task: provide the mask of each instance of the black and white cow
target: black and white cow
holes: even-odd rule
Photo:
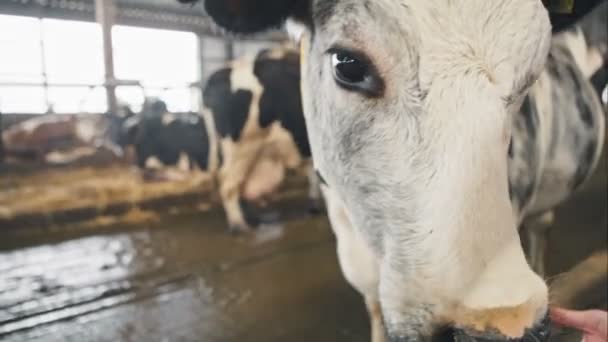
[[[147,99],[140,113],[125,122],[120,137],[121,145],[134,145],[136,164],[143,171],[143,175],[146,180],[161,180],[172,177],[170,171],[176,170],[182,172],[180,176],[187,177],[190,172],[198,170],[203,171],[209,171],[210,153],[211,142],[209,132],[213,131],[201,115],[190,113],[175,114],[168,111],[165,103],[157,99]]]
[[[318,209],[320,192],[310,161],[310,148],[301,104],[300,87],[299,52],[288,47],[282,47],[270,50],[263,50],[254,58],[244,58],[234,61],[211,76],[204,91],[204,104],[209,110],[215,122],[222,159],[219,174],[220,193],[231,230],[238,231],[248,231],[249,226],[241,208],[242,200],[253,201],[272,193],[281,183],[287,169],[294,169],[305,164],[309,165],[311,209]]]
[[[205,108],[202,114],[170,114],[163,102],[150,101],[136,121],[127,123],[124,136],[133,136],[138,166],[146,170],[145,174],[157,177],[158,171],[171,164],[182,170],[197,169],[208,172],[217,177],[221,197],[231,231],[246,231],[257,223],[255,215],[244,215],[248,203],[262,201],[274,192],[283,181],[287,170],[302,167],[309,169],[311,209],[318,210],[320,205],[320,189],[310,161],[310,151],[299,92],[299,53],[285,46],[261,51],[256,57],[245,57],[231,62],[225,67],[213,73],[204,88],[203,94]]]
[[[127,147],[132,143],[132,137],[125,134],[125,127],[129,126],[129,123],[136,123],[137,121],[136,113],[132,111],[132,110],[128,104],[121,101],[119,104],[116,113],[109,111],[103,114],[101,127],[103,144],[117,155],[124,158]]]
[[[573,53],[578,65],[581,65],[582,71],[585,76],[591,78],[591,82],[601,98],[604,105],[608,105],[608,39],[606,39],[606,23],[608,15],[608,7],[605,3],[601,6],[593,11],[577,25],[570,27],[563,39],[567,39],[567,44],[573,46]]]
[[[599,96],[607,84],[606,67],[608,59],[608,2],[605,1],[577,24],[554,36],[545,68],[525,99],[520,114],[514,117],[512,143],[509,149],[509,169],[511,197],[516,215],[522,220],[526,218],[524,240],[528,243],[531,263],[537,273],[544,275],[545,233],[554,217],[553,209],[583,185],[595,169],[604,145],[605,127],[605,112]]]
[[[591,82],[602,99],[606,102],[606,92],[608,80],[608,42],[606,38],[606,23],[608,15],[608,8],[605,4],[591,12],[582,20],[576,25],[570,26],[566,26],[562,28],[567,34],[562,35],[564,41],[572,50],[573,57],[576,61],[585,77],[590,78]],[[593,6],[597,1],[580,1],[581,6]]]
[[[524,216],[551,209],[539,205],[546,197],[550,207],[573,191],[592,169],[599,152],[604,125],[597,98],[573,63],[561,56],[555,43],[549,64],[543,73],[551,45],[551,20],[541,0],[257,0],[205,0],[205,11],[221,26],[236,33],[253,33],[279,25],[287,19],[304,28],[301,39],[303,104],[314,163],[326,184],[323,188],[330,218],[337,237],[339,259],[344,275],[364,296],[372,318],[374,342],[384,340],[384,330],[392,341],[546,341],[548,337],[548,286],[527,264],[517,229]],[[575,1],[575,13],[581,15],[579,4],[590,1]],[[533,84],[535,89],[529,98],[525,98]],[[562,95],[558,106],[551,103]]]

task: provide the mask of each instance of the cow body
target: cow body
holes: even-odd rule
[[[604,138],[605,116],[601,103],[594,88],[575,61],[570,48],[564,45],[561,37],[555,37],[546,68],[524,102],[520,114],[514,118],[513,144],[510,153],[510,182],[514,207],[520,220],[527,216],[534,216],[550,210],[566,199],[584,183],[594,170],[602,150]]]
[[[271,50],[263,50],[254,59],[246,58],[232,62],[229,66],[214,73],[210,78],[204,90],[204,103],[212,115],[216,125],[222,160],[219,170],[220,192],[231,229],[237,231],[248,231],[249,226],[240,205],[241,200],[257,201],[273,193],[283,180],[286,170],[297,168],[310,161],[310,150],[299,91],[300,85],[299,54],[288,48],[279,48]],[[316,188],[314,174],[310,171],[311,188]],[[316,192],[311,189],[311,201],[318,202]]]
[[[282,0],[238,1],[205,0],[205,10],[218,24],[233,32],[254,33],[279,24],[287,19],[303,27],[301,43],[303,104],[314,163],[325,182],[323,189],[332,226],[336,234],[339,260],[344,276],[365,298],[372,321],[373,341],[383,341],[386,333],[391,341],[546,341],[548,337],[548,290],[544,281],[530,268],[522,249],[518,229],[523,217],[543,212],[568,196],[589,174],[597,158],[602,120],[598,112],[584,114],[585,109],[597,110],[597,100],[585,89],[578,89],[563,101],[576,100],[577,104],[557,110],[547,105],[570,83],[588,81],[576,74],[567,81],[566,75],[552,76],[551,63],[545,67],[551,46],[551,19],[541,0],[479,0],[457,1],[423,0],[384,0],[366,1],[344,0]],[[548,191],[553,181],[561,183],[557,192]],[[565,140],[576,141],[575,146],[564,150]],[[577,167],[576,160],[585,160],[588,165]],[[552,67],[563,67],[561,60]]]
[[[519,115],[514,117],[512,144],[509,151],[509,173],[511,197],[516,215],[523,226],[523,239],[529,248],[529,259],[534,269],[540,274],[544,274],[544,261],[547,229],[553,220],[553,209],[579,189],[594,172],[604,146],[605,126],[605,108],[602,104],[600,96],[607,83],[605,71],[608,54],[608,33],[605,29],[605,16],[608,12],[608,3],[604,2],[578,24],[554,36],[545,69],[525,100]]]
[[[168,112],[164,102],[157,100],[147,100],[140,114],[125,123],[122,134],[123,140],[128,143],[132,143],[134,147],[137,166],[141,169],[146,180],[163,180],[169,178],[175,179],[187,177],[189,173],[197,170],[202,171],[209,171],[211,156],[210,150],[213,144],[209,134],[213,132],[213,128],[201,115],[189,113],[177,114]]]
[[[102,115],[72,115],[48,114],[35,117],[16,124],[2,131],[2,139],[5,143],[6,155],[18,159],[32,159],[54,163],[69,163],[81,157],[92,155],[102,148],[112,153],[116,157],[123,157],[119,132],[124,122],[133,115],[129,110],[125,111],[126,107],[121,107],[118,113],[106,113]]]
[[[27,154],[34,155],[41,160],[48,152],[58,149],[63,149],[77,144],[80,140],[77,129],[77,120],[75,116],[42,116],[42,117],[31,119],[6,129],[3,133],[3,137],[8,149],[13,151],[12,154]]]
[[[310,195],[315,210],[319,206],[320,191],[310,162],[310,152],[299,92],[299,63],[298,52],[282,47],[261,51],[255,58],[247,57],[234,61],[212,74],[204,88],[203,94],[205,107],[202,114],[176,114],[168,113],[165,106],[157,102],[145,106],[136,123],[128,123],[126,135],[134,136],[134,143],[139,167],[145,170],[148,177],[158,177],[158,171],[172,165],[183,171],[198,169],[217,176],[221,198],[231,231],[248,231],[257,218],[244,214],[245,203],[264,203],[267,198],[272,195],[283,181],[287,170],[308,166],[311,190]]]
[[[98,148],[103,147],[118,155],[120,154],[114,143],[106,139],[104,129],[109,124],[107,120],[113,120],[109,116],[97,117],[89,117],[73,115],[43,115],[14,125],[5,130],[2,134],[8,156],[18,159],[30,159],[52,163],[66,163],[71,162],[81,157],[94,154]]]

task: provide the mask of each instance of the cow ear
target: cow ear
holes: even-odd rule
[[[548,10],[553,30],[553,33],[557,33],[567,29],[576,23],[600,4],[608,2],[607,0],[542,0]]]
[[[285,20],[291,17],[300,16],[302,9],[305,9],[309,0],[204,0],[205,7],[206,11],[219,26],[233,33],[254,33],[277,27],[284,23]],[[179,0],[180,2],[189,3],[195,2],[198,0]]]

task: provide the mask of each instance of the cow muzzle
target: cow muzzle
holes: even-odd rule
[[[544,342],[549,340],[550,330],[550,320],[548,316],[531,329],[527,329],[523,337],[516,339],[506,337],[495,331],[478,332],[466,329],[456,328],[447,328],[442,330],[433,337],[430,341],[437,342]]]
[[[544,342],[549,341],[551,324],[548,314],[543,320],[538,323],[531,329],[527,329],[522,337],[518,338],[511,338],[506,336],[495,330],[490,330],[482,332],[464,328],[446,327],[439,329],[431,336],[406,337],[387,334],[390,342],[406,342],[419,341],[442,342]]]

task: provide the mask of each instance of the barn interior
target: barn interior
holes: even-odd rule
[[[163,171],[162,176],[148,177],[137,166],[133,150],[116,145],[108,117],[124,119],[125,111],[144,112],[149,101],[163,101],[169,114],[196,115],[204,108],[203,89],[212,74],[236,58],[254,56],[263,49],[282,46],[289,37],[281,29],[249,37],[232,37],[216,27],[200,5],[184,5],[172,0],[0,0],[0,259],[0,341],[199,341],[212,342],[245,341],[368,341],[370,328],[364,303],[342,276],[336,256],[336,243],[326,213],[310,213],[305,169],[290,170],[285,181],[262,209],[261,222],[251,233],[233,234],[228,229],[215,178],[197,167],[176,165]],[[557,209],[557,220],[550,231],[546,272],[553,302],[572,309],[608,309],[608,168],[605,151],[599,166],[585,188]],[[553,341],[581,341],[578,332],[555,328]]]

